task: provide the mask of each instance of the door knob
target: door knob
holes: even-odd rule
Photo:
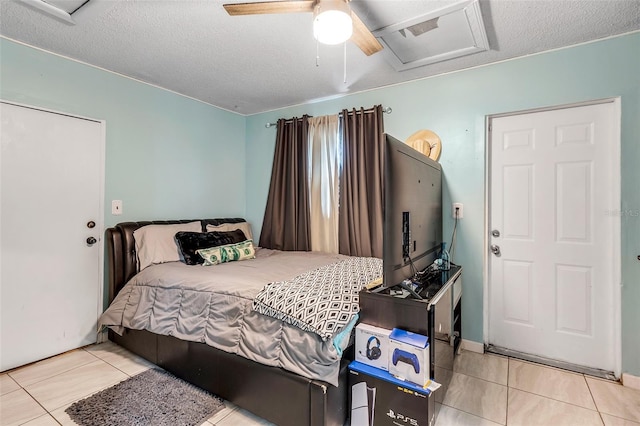
[[[88,237],[86,240],[86,242],[88,245],[92,245],[96,243],[97,242],[96,238],[92,237]]]
[[[490,248],[493,254],[499,257],[501,254],[500,247],[497,245],[491,245]]]
[[[493,237],[499,237],[500,235],[500,234],[499,230],[493,230],[491,233]]]

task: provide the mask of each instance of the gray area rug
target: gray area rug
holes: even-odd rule
[[[163,370],[150,369],[71,405],[65,411],[78,425],[91,426],[105,425],[118,426],[141,426],[145,425],[162,426],[194,426],[200,424],[225,406],[220,398],[182,380]]]

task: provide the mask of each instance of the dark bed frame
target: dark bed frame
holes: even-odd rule
[[[344,426],[347,416],[347,365],[352,356],[346,355],[341,364],[338,387],[316,380],[309,379],[276,367],[266,366],[237,355],[220,350],[202,343],[185,341],[169,336],[160,335],[144,330],[125,329],[122,337],[109,329],[109,339],[121,346],[159,366],[179,377],[219,396],[277,425]],[[108,263],[109,303],[137,271],[137,262],[133,232],[141,226],[152,224],[174,224],[191,222],[199,219],[189,220],[130,222],[121,223],[105,231]],[[245,221],[240,218],[224,219],[205,219],[201,221],[204,232],[207,224],[235,223]]]

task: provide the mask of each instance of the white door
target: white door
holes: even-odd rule
[[[611,371],[616,370],[617,344],[616,302],[614,298],[619,284],[619,261],[618,254],[620,218],[615,213],[619,208],[619,113],[615,102],[490,118],[490,160],[490,201],[489,242],[500,254],[489,253],[489,344],[579,365]]]
[[[86,241],[91,237],[101,241],[104,132],[103,123],[1,102],[0,107],[1,131],[0,172],[0,372],[97,341],[96,323],[102,304],[101,242]]]

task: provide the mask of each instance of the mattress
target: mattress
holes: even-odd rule
[[[333,338],[325,341],[318,335],[277,319],[255,312],[252,308],[254,298],[267,283],[290,280],[307,271],[344,260],[347,256],[313,252],[287,252],[256,248],[256,259],[226,263],[213,266],[190,266],[180,262],[170,262],[147,267],[132,278],[118,294],[99,320],[99,329],[105,326],[122,335],[124,328],[144,330],[189,341],[200,342],[269,366],[279,367],[308,378],[322,380],[337,386],[342,348],[334,345]]]

